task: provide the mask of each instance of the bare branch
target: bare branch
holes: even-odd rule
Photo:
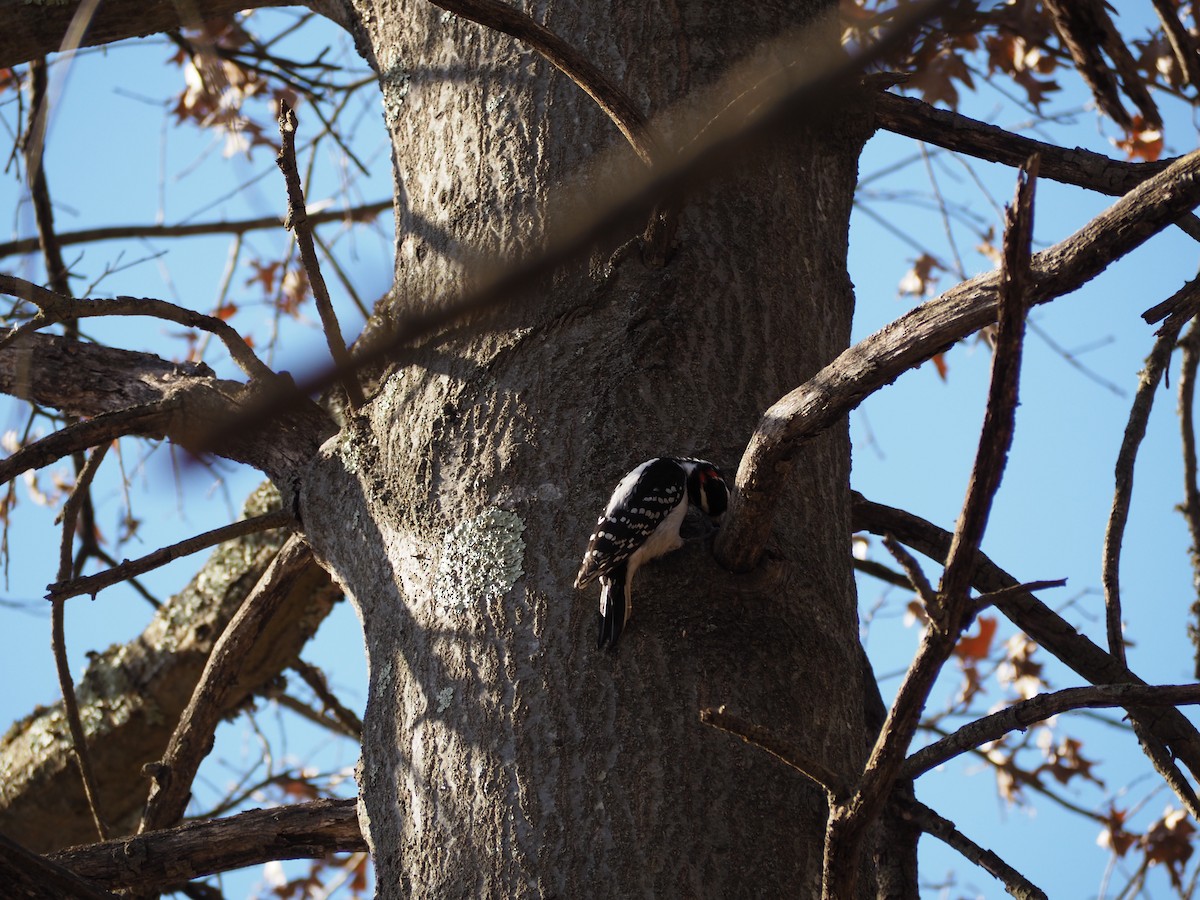
[[[1175,160],[1133,163],[1078,148],[1066,148],[1022,136],[949,110],[937,108],[915,98],[898,96],[884,91],[876,96],[875,115],[878,125],[888,131],[981,159],[1018,167],[1036,152],[1042,159],[1040,177],[1093,190],[1110,196],[1121,196],[1166,168]],[[1200,221],[1188,211],[1175,223],[1193,238],[1200,239]]]
[[[1032,236],[1033,200],[1040,159],[1034,155],[1018,177],[1017,194],[1013,205],[1006,210],[997,330],[988,400],[976,459],[939,588],[942,601],[946,606],[963,604],[967,597],[974,561],[1006,463],[1014,432],[1023,344],[1030,274],[1029,265]],[[957,638],[957,629],[950,630]]]
[[[914,585],[904,574],[895,571],[880,563],[870,560],[863,560],[854,557],[851,562],[855,570],[897,587],[909,590],[915,590]]]
[[[133,561],[126,560],[110,569],[84,577],[62,580],[48,586],[47,598],[53,601],[62,601],[81,595],[95,595],[105,588],[132,578],[177,559],[226,541],[261,531],[295,526],[295,518],[288,512],[280,510],[228,524],[161,549]]]
[[[189,4],[146,4],[137,0],[86,4],[81,0],[72,0],[43,7],[32,6],[21,0],[0,0],[0,19],[6,26],[0,33],[0,68],[17,65],[38,56],[59,51],[74,19],[83,6],[91,5],[92,15],[75,46],[95,46],[133,37],[142,37],[192,24],[191,17],[197,9]],[[277,0],[254,0],[247,7],[247,0],[206,0],[203,9],[204,17],[214,19],[232,15],[243,9],[287,5]]]
[[[1014,428],[1027,301],[1028,265],[1032,232],[1033,200],[1038,161],[1034,156],[1019,175],[1015,201],[1007,211],[998,331],[986,408],[976,458],[938,592],[927,603],[930,619],[915,657],[889,711],[854,793],[847,802],[831,806],[825,846],[823,898],[854,896],[861,845],[868,827],[877,819],[893,789],[932,686],[974,610],[968,595],[977,550],[1004,467]]]
[[[130,837],[58,851],[49,858],[79,876],[111,889],[165,890],[189,880],[275,860],[323,857],[334,852],[360,852],[368,849],[358,822],[355,799],[323,799],[310,802],[248,811],[227,818],[188,823],[169,829],[152,831]]]
[[[342,704],[330,688],[324,675],[319,668],[298,659],[292,667],[300,676],[321,701],[324,707],[341,725],[345,734],[361,742],[363,727],[362,722],[354,712]]]
[[[297,119],[294,111],[285,100],[280,99],[278,121],[281,138],[281,145],[276,161],[285,178],[288,201],[288,211],[284,226],[294,232],[332,358],[336,365],[344,368],[349,364],[350,358],[320,267],[313,238],[312,228],[306,217],[306,206],[295,155],[295,138]],[[362,390],[354,373],[349,373],[340,381],[351,408],[356,410],[364,404]]]
[[[7,479],[25,468],[43,465],[79,447],[83,449],[117,434],[132,433],[166,437],[186,447],[196,448],[215,428],[266,390],[260,382],[251,386],[215,378],[206,365],[172,364],[153,355],[104,347],[48,334],[34,333],[17,338],[0,355],[0,392],[72,414],[98,417],[48,437],[39,457],[27,454],[18,461],[18,454],[0,462]],[[222,444],[207,448],[220,455],[257,467],[278,484],[291,485],[297,468],[306,464],[322,441],[337,430],[330,417],[308,398],[301,398],[268,427],[230,432]],[[157,420],[155,410],[164,412]]]
[[[298,579],[305,577],[312,560],[311,552],[298,536],[289,539],[226,628],[214,648],[161,761],[150,767],[153,783],[138,833],[143,833],[173,824],[182,818],[191,793],[191,786],[200,763],[209,751],[216,726],[228,708],[228,700],[239,688],[239,676],[250,647],[258,640]]]
[[[1102,558],[1102,578],[1105,600],[1107,638],[1110,653],[1124,664],[1125,658],[1120,589],[1120,559],[1123,539],[1131,502],[1137,453],[1145,434],[1154,399],[1170,360],[1183,323],[1178,321],[1164,330],[1157,339],[1141,373],[1115,466],[1115,490],[1105,534]]]
[[[1192,36],[1180,21],[1177,10],[1177,5],[1165,0],[1151,0],[1172,50],[1178,66],[1182,84],[1196,86],[1200,86],[1200,52]]]
[[[40,313],[33,321],[36,329],[60,322],[73,322],[77,319],[98,316],[149,316],[212,333],[224,343],[234,361],[248,377],[269,380],[276,378],[276,374],[260,360],[238,332],[219,318],[201,314],[166,301],[150,298],[118,297],[114,299],[74,299],[46,289],[20,278],[0,273],[0,292],[23,299],[38,307]],[[0,343],[0,348],[12,337],[12,333]]]
[[[27,177],[38,235],[38,245],[41,250],[49,282],[62,294],[70,294],[67,268],[61,252],[61,245],[54,229],[53,209],[44,164],[45,137],[49,118],[47,91],[47,67],[44,55],[30,61],[30,102],[28,124],[20,142],[25,156]]]
[[[1125,683],[1071,688],[1039,695],[967,724],[951,734],[913,753],[905,762],[903,772],[906,777],[915,778],[967,751],[995,740],[1012,731],[1024,731],[1030,726],[1059,714],[1079,709],[1151,706],[1173,706],[1200,704],[1200,684],[1166,685],[1148,685]]]
[[[942,841],[1005,884],[1007,893],[1022,900],[1047,900],[1047,895],[992,851],[980,847],[960,832],[953,822],[941,816],[931,808],[916,801],[902,804],[901,814],[924,832]]]
[[[883,535],[883,543],[886,548],[901,566],[908,578],[910,585],[916,592],[928,609],[937,604],[936,593],[917,562],[892,535]]]
[[[74,452],[106,444],[117,438],[128,435],[162,437],[167,432],[167,422],[178,407],[178,401],[166,400],[157,403],[104,414],[68,426],[18,450],[0,462],[0,485],[28,470],[46,466]]]
[[[1191,607],[1192,620],[1189,626],[1189,633],[1195,648],[1196,655],[1194,673],[1200,679],[1200,485],[1198,481],[1197,449],[1195,419],[1195,388],[1200,359],[1200,320],[1194,320],[1180,343],[1181,353],[1178,393],[1178,406],[1184,467],[1184,499],[1180,508],[1188,528],[1190,539],[1189,555],[1191,564],[1194,598]]]
[[[734,498],[713,550],[723,565],[735,571],[747,571],[755,565],[770,529],[775,505],[801,445],[859,405],[867,396],[954,343],[995,320],[999,274],[992,272],[972,279],[919,306],[846,351],[804,384],[776,402],[764,415],[741,461]],[[1032,257],[1029,304],[1041,304],[1073,291],[1200,203],[1200,152],[1193,152],[1139,186],[1071,237]]]
[[[975,611],[978,612],[985,608],[1010,597],[1026,594],[1037,591],[1065,586],[1067,582],[1066,578],[1060,579],[1033,581],[1015,585],[982,595],[976,598]]]
[[[121,225],[58,233],[57,238],[61,246],[127,239],[167,239],[228,234],[239,236],[255,230],[277,229],[283,227],[283,220],[274,215],[249,219],[172,225]],[[346,208],[305,212],[312,225],[340,221],[359,222],[392,209],[393,199],[388,199]],[[38,238],[23,238],[0,243],[0,258],[33,252],[38,249]]]
[[[72,737],[74,754],[80,773],[85,794],[100,840],[108,839],[107,826],[99,808],[98,795],[66,652],[64,602],[54,601],[51,608],[52,647],[67,720]],[[73,574],[73,544],[79,510],[87,495],[89,486],[105,455],[108,443],[98,445],[79,474],[75,485],[62,511],[62,524],[63,534],[60,552],[59,579],[64,580]]]
[[[1142,313],[1142,317],[1149,325],[1165,319],[1164,323],[1155,334],[1161,334],[1171,327],[1177,332],[1200,311],[1200,276],[1187,282],[1170,297]]]
[[[748,744],[764,751],[807,778],[825,791],[833,802],[843,799],[848,795],[849,786],[845,778],[815,760],[808,758],[797,748],[773,735],[769,730],[727,712],[722,708],[705,708],[700,711],[700,722],[739,738]]]
[[[1144,681],[1030,594],[1005,590],[1018,584],[1017,579],[998,567],[982,553],[977,553],[973,582],[976,590],[994,595],[994,605],[1037,643],[1084,678],[1095,684],[1130,683],[1144,685]],[[944,561],[952,537],[948,532],[909,513],[869,501],[855,493],[852,504],[853,527],[879,534],[890,533],[936,561]],[[1195,776],[1200,777],[1200,735],[1190,721],[1177,709],[1166,707],[1129,710],[1132,719],[1144,723],[1150,732],[1169,747],[1171,753],[1183,762]]]
[[[1161,127],[1161,117],[1140,76],[1130,53],[1109,17],[1102,0],[1043,0],[1064,43],[1067,47],[1078,71],[1090,88],[1097,103],[1104,112],[1127,131],[1134,131],[1134,124],[1120,101],[1119,87],[1123,87],[1148,123]],[[1109,68],[1102,51],[1111,59],[1116,71]]]

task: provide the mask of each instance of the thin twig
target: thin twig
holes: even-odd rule
[[[302,660],[297,660],[292,667],[300,676],[321,701],[326,711],[332,715],[341,725],[345,733],[361,742],[363,727],[361,719],[351,710],[342,703],[329,687],[326,678],[320,669]]]
[[[1107,639],[1110,653],[1124,664],[1125,656],[1120,590],[1120,555],[1132,497],[1136,456],[1145,434],[1155,395],[1168,365],[1182,326],[1180,322],[1160,333],[1141,373],[1114,469],[1115,490],[1106,529],[1102,557],[1102,583],[1104,589]]]
[[[1036,591],[1065,586],[1068,581],[1064,579],[1056,579],[1035,581],[1017,584],[978,596],[975,600],[975,612],[978,613],[987,607],[1001,602],[1011,597]]]
[[[1180,508],[1188,528],[1190,539],[1189,555],[1192,568],[1193,598],[1189,631],[1195,650],[1195,675],[1200,679],[1200,484],[1198,480],[1197,447],[1194,409],[1197,372],[1200,367],[1200,319],[1194,321],[1180,342],[1181,354],[1178,393],[1178,407],[1184,468],[1184,500]]]
[[[700,722],[739,738],[745,742],[769,754],[825,790],[833,803],[847,796],[849,786],[845,778],[817,761],[806,757],[798,748],[775,736],[767,729],[726,712],[723,708],[703,708],[700,713]]]
[[[252,231],[280,228],[284,222],[277,216],[264,216],[250,219],[187,224],[163,225],[122,225],[59,233],[57,237],[61,246],[126,239],[166,239],[225,234],[240,236]],[[392,209],[393,199],[389,199],[352,207],[308,212],[308,219],[312,225],[339,221],[360,222]],[[0,258],[33,252],[38,249],[38,238],[23,238],[12,241],[0,243]]]
[[[913,584],[904,574],[895,571],[882,564],[872,560],[864,560],[852,557],[852,565],[854,569],[891,585],[909,590],[914,590]]]
[[[906,574],[911,585],[926,606],[930,607],[936,603],[936,593],[920,566],[908,551],[891,535],[887,534],[883,536],[882,540],[885,547],[897,561]]]
[[[73,743],[74,757],[79,769],[84,791],[100,840],[108,840],[108,830],[100,810],[97,791],[66,652],[64,602],[59,600],[53,602],[51,608],[53,653],[66,716]],[[108,448],[109,443],[102,443],[96,447],[78,476],[76,483],[62,511],[63,535],[60,550],[59,581],[71,577],[74,565],[73,544],[79,509],[87,495],[89,486]]]
[[[350,358],[320,267],[313,238],[312,227],[307,218],[305,201],[295,155],[295,138],[297,119],[294,111],[285,100],[280,99],[278,120],[281,139],[281,146],[276,162],[285,178],[288,201],[288,210],[284,226],[294,232],[334,364],[340,367],[348,366]],[[350,373],[340,380],[351,408],[356,410],[364,404],[362,390],[354,374]]]
[[[84,577],[54,583],[48,586],[48,599],[60,601],[83,595],[94,596],[103,589],[149,571],[175,560],[223,542],[257,532],[293,526],[296,522],[290,512],[279,510],[225,525],[153,552],[136,560],[126,560],[110,569]]]

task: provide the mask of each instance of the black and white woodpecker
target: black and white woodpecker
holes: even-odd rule
[[[644,462],[625,475],[615,489],[589,540],[575,583],[580,589],[598,578],[600,585],[598,648],[614,649],[632,612],[631,585],[638,568],[644,563],[681,547],[685,543],[680,531],[690,506],[713,519],[719,518],[728,506],[729,489],[721,472],[712,462],[691,458],[658,457]]]

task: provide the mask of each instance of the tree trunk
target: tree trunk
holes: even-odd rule
[[[809,445],[779,513],[769,565],[744,577],[727,576],[697,544],[643,570],[634,586],[634,617],[616,655],[595,652],[596,593],[570,587],[591,526],[623,472],[652,455],[702,455],[732,471],[763,409],[848,345],[853,296],[846,270],[848,219],[866,116],[842,103],[837,111],[773,137],[713,183],[688,193],[672,258],[661,270],[645,267],[635,253],[563,269],[531,301],[508,307],[499,320],[458,325],[410,352],[308,471],[300,494],[303,522],[314,551],[355,602],[365,630],[370,680],[360,781],[362,806],[383,897],[817,896],[825,816],[823,793],[774,760],[699,723],[699,709],[719,705],[770,728],[828,766],[848,773],[862,762],[864,732],[848,510],[849,443],[844,422]],[[523,45],[421,2],[359,2],[328,13],[351,28],[379,73],[396,168],[398,228],[394,312],[404,313],[467,285],[475,258],[500,257],[540,241],[551,199],[619,135],[582,92]],[[582,50],[653,115],[716,80],[740,59],[812,16],[819,3],[725,4],[687,0],[662,3],[548,3],[535,4],[534,17]],[[826,22],[803,38],[814,54],[836,46],[837,32]]]

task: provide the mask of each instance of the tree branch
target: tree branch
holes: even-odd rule
[[[1182,450],[1184,467],[1184,499],[1180,509],[1187,525],[1190,538],[1189,555],[1192,568],[1193,598],[1191,606],[1191,621],[1188,628],[1195,652],[1194,675],[1200,680],[1200,484],[1198,480],[1197,447],[1195,421],[1195,388],[1200,359],[1200,320],[1194,320],[1180,343],[1182,353],[1178,389],[1178,413],[1180,421]]]
[[[72,738],[73,754],[79,769],[85,796],[100,840],[108,839],[108,827],[99,807],[98,792],[66,653],[64,603],[60,600],[52,603],[51,615],[52,629],[52,648],[67,721]],[[60,550],[59,579],[63,580],[71,576],[73,569],[73,545],[79,511],[87,495],[90,484],[106,453],[108,443],[98,445],[79,474],[75,485],[62,511],[62,525],[63,533]]]
[[[46,334],[30,333],[15,339],[0,355],[0,392],[74,415],[98,417],[71,428],[83,429],[64,438],[49,436],[39,458],[29,455],[16,462],[17,453],[0,463],[8,478],[25,468],[53,461],[68,443],[91,446],[118,433],[130,433],[140,428],[143,434],[163,435],[186,447],[194,447],[268,388],[257,382],[251,386],[215,378],[207,366],[169,363],[150,354],[114,349]],[[218,454],[258,468],[279,484],[290,486],[297,469],[308,462],[322,441],[337,430],[329,416],[307,398],[302,398],[266,428],[231,431],[221,445],[207,448]],[[155,420],[154,409],[172,411]],[[128,419],[100,419],[125,414]]]
[[[286,543],[223,632],[209,658],[161,761],[149,767],[153,782],[138,834],[173,824],[183,817],[191,792],[191,786],[200,763],[211,748],[215,728],[229,707],[229,700],[239,689],[245,659],[299,579],[305,578],[312,563],[312,553],[299,537],[293,536]]]
[[[10,897],[19,897],[23,900],[119,900],[116,896],[87,881],[69,869],[53,862],[27,849],[0,832],[0,882]]]
[[[653,164],[662,153],[657,140],[645,116],[625,91],[609,78],[586,56],[556,34],[523,12],[498,0],[429,0],[433,5],[522,41],[530,46],[588,95],[616,126],[646,165]]]
[[[46,289],[20,278],[0,273],[0,292],[25,300],[38,308],[39,313],[32,322],[33,330],[60,322],[74,322],[78,319],[99,316],[147,316],[161,319],[212,333],[224,343],[234,361],[250,379],[272,380],[278,376],[260,360],[238,332],[220,318],[201,314],[169,302],[151,298],[118,297],[110,300],[96,299],[74,299]],[[17,334],[15,330],[0,343],[0,348]]]
[[[1115,465],[1115,484],[1114,495],[1105,533],[1102,557],[1102,579],[1105,601],[1107,638],[1110,653],[1123,664],[1126,658],[1124,643],[1119,576],[1122,545],[1132,497],[1135,463],[1139,447],[1144,437],[1155,396],[1168,365],[1183,323],[1178,321],[1159,335],[1139,377],[1139,382]]]
[[[141,37],[199,23],[196,7],[189,4],[148,4],[135,0],[117,0],[96,4],[86,4],[81,0],[71,0],[50,4],[31,4],[21,0],[0,0],[0,20],[6,24],[0,32],[0,67],[14,66],[39,56],[60,51],[74,18],[85,5],[91,7],[92,15],[81,31],[75,46],[95,46],[134,37]],[[236,14],[243,9],[287,5],[279,0],[248,0],[217,0],[204,0],[203,15],[208,20]]]
[[[826,836],[822,896],[830,900],[854,895],[858,876],[860,851],[867,829],[877,819],[893,789],[932,686],[974,611],[968,592],[976,555],[1006,462],[1014,428],[1027,301],[1028,267],[1032,231],[1033,199],[1038,160],[1034,156],[1019,175],[1015,200],[1006,213],[998,331],[987,402],[976,458],[936,598],[928,607],[930,618],[915,657],[889,711],[853,795],[845,802],[831,806]]]
[[[1030,594],[1004,591],[1018,585],[1018,580],[998,567],[982,553],[977,553],[973,582],[977,590],[995,595],[995,607],[1031,638],[1078,674],[1094,684],[1130,683],[1144,685],[1144,681]],[[936,561],[944,561],[951,539],[949,532],[906,512],[869,501],[855,493],[852,502],[852,516],[855,529],[881,534],[889,533]],[[1141,722],[1181,760],[1196,777],[1200,777],[1200,735],[1190,721],[1178,709],[1168,708],[1136,708],[1129,711],[1131,718]]]
[[[255,230],[277,229],[283,227],[283,221],[274,215],[249,219],[173,225],[121,225],[58,233],[57,238],[61,246],[127,239],[168,239],[210,235],[242,235]],[[347,208],[306,212],[307,218],[312,225],[340,221],[363,221],[393,208],[393,201],[389,199]],[[23,238],[0,243],[0,258],[33,252],[38,249],[38,238]]]
[[[1026,730],[1029,726],[1065,712],[1081,709],[1150,706],[1176,706],[1200,704],[1200,684],[1166,685],[1150,685],[1126,683],[1071,688],[1036,696],[974,721],[909,756],[902,770],[905,777],[915,778],[968,751],[1000,738],[1009,732]]]
[[[29,470],[43,467],[75,452],[106,444],[119,437],[130,435],[161,437],[167,432],[167,421],[178,407],[178,401],[164,400],[159,403],[107,413],[70,425],[18,450],[0,462],[0,485]]]
[[[97,844],[75,847],[53,853],[49,859],[77,875],[112,890],[129,889],[163,891],[192,879],[276,860],[323,857],[330,853],[363,851],[368,848],[361,834],[354,799],[323,799],[311,802],[249,811],[225,818],[190,823]]]
[[[822,764],[805,756],[799,749],[775,736],[767,729],[726,712],[722,707],[701,709],[699,718],[702,723],[739,738],[746,743],[767,753],[799,773],[824,790],[833,802],[843,799],[848,795],[849,786],[845,778]]]
[[[339,368],[347,369],[350,358],[320,267],[313,238],[312,227],[306,217],[306,206],[295,155],[295,138],[297,119],[294,111],[285,100],[280,99],[278,121],[281,143],[276,162],[285,179],[288,210],[284,226],[293,231],[319,314],[332,359]],[[354,372],[348,372],[340,381],[351,409],[358,410],[364,403],[363,393]]]
[[[901,805],[901,814],[924,832],[940,840],[1005,884],[1007,893],[1022,900],[1047,900],[1047,895],[992,851],[984,849],[961,833],[952,821],[943,817],[931,808],[916,801],[911,801]]]
[[[775,506],[802,444],[859,405],[867,396],[954,343],[995,320],[999,274],[992,272],[969,280],[914,309],[846,351],[805,383],[776,402],[763,416],[743,456],[731,506],[713,549],[721,563],[734,571],[747,571],[757,563],[772,523]],[[1200,152],[1193,152],[1140,185],[1074,235],[1031,258],[1030,304],[1045,303],[1076,289],[1200,203]]]
[[[1174,160],[1137,163],[1114,159],[1101,154],[1077,148],[1068,149],[1022,136],[949,110],[940,109],[915,98],[903,97],[884,91],[876,96],[875,117],[878,125],[888,131],[981,159],[1017,167],[1035,153],[1042,158],[1040,177],[1093,190],[1111,196],[1121,196],[1167,168]],[[1196,240],[1200,240],[1200,220],[1188,210],[1174,223]]]
[[[136,560],[127,560],[109,569],[86,577],[62,579],[48,586],[47,598],[53,601],[62,601],[81,595],[95,595],[105,588],[132,578],[180,558],[221,543],[257,532],[295,526],[295,520],[290,512],[279,510],[258,516],[239,520],[158,550]]]

